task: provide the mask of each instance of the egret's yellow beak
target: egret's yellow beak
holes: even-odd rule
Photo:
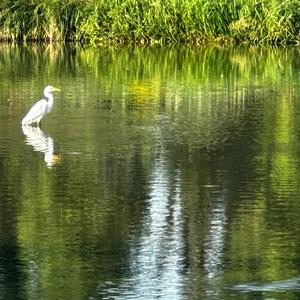
[[[61,90],[61,89],[53,87],[52,91],[56,91],[60,92]]]

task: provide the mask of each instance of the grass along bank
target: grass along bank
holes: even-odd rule
[[[0,0],[0,40],[11,41],[76,41],[93,44],[134,42],[139,44],[152,43],[185,43],[200,44],[204,42],[215,42],[228,43],[232,42],[256,44],[298,44],[300,40],[300,1],[295,0],[167,0],[66,0]]]

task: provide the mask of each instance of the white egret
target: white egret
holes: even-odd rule
[[[26,125],[25,126],[34,124],[35,122],[38,126],[43,117],[52,111],[53,105],[54,100],[52,92],[57,91],[61,91],[61,90],[52,86],[49,85],[45,87],[44,92],[46,99],[42,99],[33,105],[22,121],[22,125]]]

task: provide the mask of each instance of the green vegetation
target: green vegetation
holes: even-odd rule
[[[296,0],[281,1],[277,0],[146,0],[139,1],[135,0],[47,0],[1,0],[0,5],[0,39],[14,41],[77,41],[94,44],[135,42],[139,44],[152,43],[175,43],[180,42],[198,44],[206,42],[219,42],[223,43],[234,42],[256,44],[299,44],[300,16],[300,2]]]

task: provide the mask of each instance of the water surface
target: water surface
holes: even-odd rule
[[[298,49],[223,48],[83,48],[72,46],[18,46],[1,44],[0,52],[0,299],[298,299],[300,282],[300,83],[300,53]],[[41,98],[43,87],[48,84],[60,87],[63,92],[55,94],[55,106],[51,114],[43,120],[41,128],[21,128],[20,121],[33,102]]]

